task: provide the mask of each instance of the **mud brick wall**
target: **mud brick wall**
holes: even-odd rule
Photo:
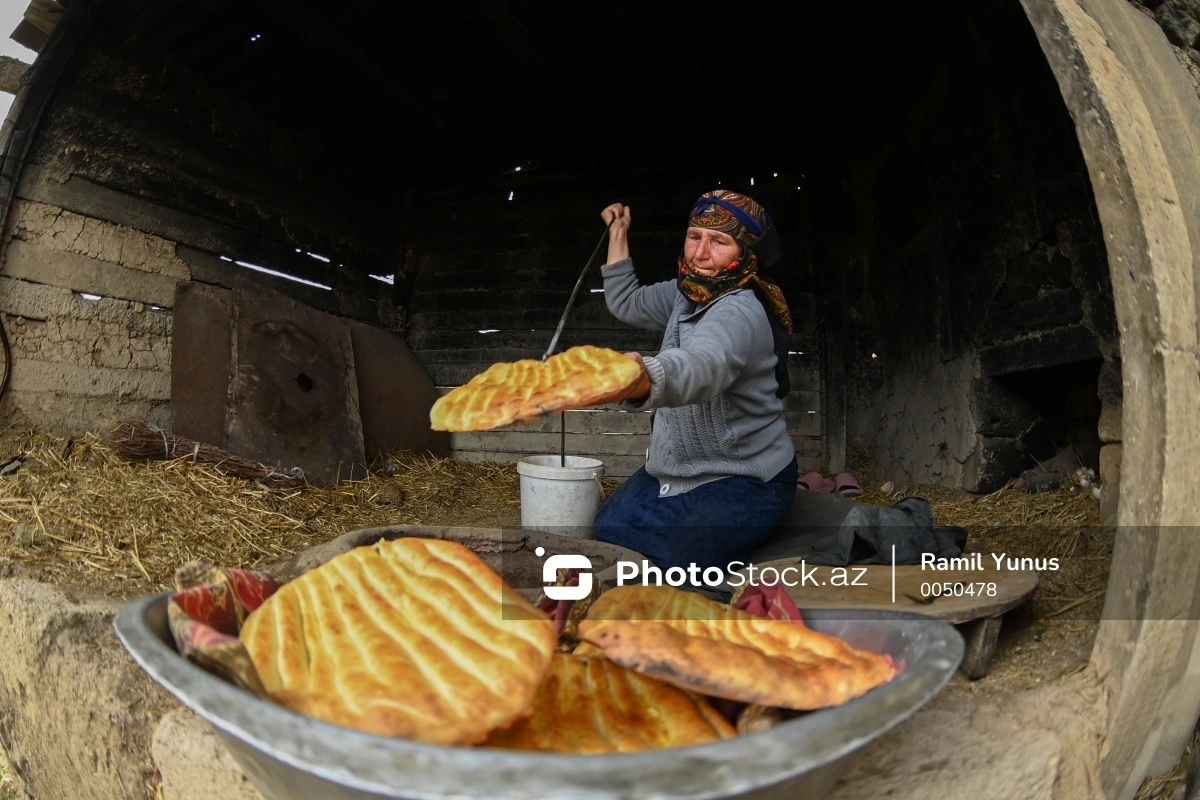
[[[175,281],[189,279],[188,267],[175,256],[173,243],[132,229],[79,215],[42,203],[19,201],[11,209],[0,278],[0,308],[10,340],[13,359],[10,389],[0,410],[12,424],[73,434],[97,430],[122,414],[138,414],[159,425],[169,425],[171,313]]]
[[[110,36],[101,26],[79,48],[44,115],[7,218],[0,248],[0,309],[13,349],[12,383],[0,409],[7,423],[73,435],[98,430],[121,414],[138,414],[158,425],[171,425],[170,382],[171,364],[172,309],[177,282],[195,280],[227,288],[242,275],[321,310],[395,329],[402,323],[390,285],[367,276],[393,274],[404,252],[385,231],[376,247],[368,236],[381,211],[362,212],[371,202],[339,201],[328,188],[335,175],[302,128],[288,131],[262,117],[249,102],[200,83],[187,65],[169,60],[152,41]],[[242,268],[241,260],[331,287],[323,289]]]

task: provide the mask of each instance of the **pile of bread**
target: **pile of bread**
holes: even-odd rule
[[[736,729],[713,702],[733,701],[758,707],[809,710],[840,704],[890,679],[894,668],[887,659],[792,622],[755,617],[697,594],[664,587],[617,587],[595,598],[577,629],[581,642],[573,652],[561,652],[555,625],[464,545],[442,540],[405,538],[354,549],[284,585],[247,619],[240,634],[271,699],[295,711],[357,730],[433,743],[579,753],[622,752],[705,743],[735,735]]]

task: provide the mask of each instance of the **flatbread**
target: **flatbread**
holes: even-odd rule
[[[556,654],[538,692],[532,715],[507,729],[494,732],[484,744],[491,747],[582,754],[626,752],[701,744],[733,736],[736,730],[704,698],[624,668],[602,657],[586,659],[570,654]]]
[[[748,703],[799,710],[809,710],[838,705],[863,694],[890,679],[895,669],[883,655],[855,648],[839,638],[823,634],[795,622],[760,618],[693,593],[668,587],[632,586],[610,589],[592,604],[587,618],[579,624],[579,638],[602,649],[605,656],[623,666],[696,693]]]
[[[633,384],[641,374],[642,368],[638,362],[614,350],[586,345],[571,348],[544,361],[526,359],[511,363],[498,363],[437,400],[429,412],[433,430],[453,431],[479,431],[528,421],[551,412],[603,403]]]
[[[452,541],[404,538],[353,549],[284,585],[247,619],[239,637],[247,648],[270,698],[293,710],[340,725],[372,733],[443,744],[473,744],[483,741],[491,730],[506,726],[529,713],[538,687],[558,643],[550,619],[513,590],[469,549]]]

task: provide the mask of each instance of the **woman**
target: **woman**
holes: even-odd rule
[[[648,462],[616,490],[596,514],[595,538],[637,550],[664,570],[673,566],[725,567],[732,560],[744,560],[786,515],[796,491],[796,458],[782,415],[773,326],[792,332],[787,304],[778,288],[759,275],[756,248],[768,233],[769,218],[761,206],[750,198],[724,189],[703,194],[692,209],[676,280],[641,286],[635,276],[627,239],[631,219],[630,208],[618,203],[603,209],[602,218],[610,227],[608,262],[602,269],[606,304],[615,317],[634,327],[665,331],[660,351],[655,357],[627,354],[643,364],[644,374],[623,403],[628,410],[654,410]]]

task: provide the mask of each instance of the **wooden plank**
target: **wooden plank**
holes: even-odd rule
[[[604,462],[605,477],[620,478],[625,478],[631,475],[644,465],[644,456],[614,456],[610,455],[599,458]],[[491,451],[452,451],[452,457],[460,460],[479,463],[510,463],[514,464],[524,455],[529,455],[534,453],[515,453]]]
[[[378,322],[377,305],[362,297],[318,288],[287,279],[241,267],[210,252],[185,245],[176,245],[176,255],[189,266],[194,280],[231,289],[239,279],[248,279],[315,309],[368,322]]]
[[[590,434],[621,433],[650,434],[650,412],[626,412],[617,409],[596,409],[575,409],[566,411],[564,415],[567,434]],[[560,414],[556,413],[538,419],[525,425],[504,427],[493,430],[497,432],[560,433]]]
[[[1084,323],[1077,323],[1054,330],[1036,333],[1026,338],[979,350],[979,359],[981,374],[986,377],[991,377],[1091,359],[1101,357],[1095,334]]]
[[[823,389],[821,373],[816,369],[792,369],[789,365],[789,378],[792,392],[804,392],[814,394],[820,394]]]
[[[224,446],[226,408],[231,369],[232,351],[231,331],[232,319],[232,291],[196,282],[179,283],[173,304],[175,308],[171,346],[171,363],[177,367],[171,370],[172,431],[177,434],[220,447]]]
[[[452,452],[461,450],[533,454],[538,453],[556,453],[560,451],[561,434],[557,432],[493,431],[478,432],[459,432],[450,434],[450,445]],[[569,433],[565,436],[567,453],[627,455],[642,454],[649,445],[649,434],[605,433],[587,434]],[[795,451],[808,453],[816,440],[812,436],[794,435],[791,438]]]
[[[570,295],[570,287],[563,289],[542,289],[521,287],[515,288],[464,289],[414,297],[412,301],[414,311],[429,312],[473,312],[486,311],[496,308],[520,308],[530,310],[556,310],[560,316]],[[580,292],[572,311],[573,316],[577,310],[590,308],[609,313],[602,297],[598,294]]]
[[[225,223],[173,208],[74,176],[63,183],[50,179],[43,165],[28,165],[22,172],[17,192],[20,198],[56,206],[78,214],[119,224],[212,254],[217,253],[329,285],[335,272],[321,262],[295,252],[294,243],[276,241],[239,229]]]
[[[53,31],[65,12],[65,6],[54,0],[31,0],[24,13],[24,20],[40,31],[48,35]]]
[[[417,351],[416,355],[438,386],[452,387],[464,384],[497,362],[515,360],[519,351],[496,351],[493,358],[469,362],[446,362],[433,355],[437,351]],[[793,389],[784,400],[784,411],[822,411],[821,391],[813,387],[819,384],[819,375],[810,370],[796,372],[792,378]],[[531,354],[527,353],[519,357],[540,359],[541,353]],[[653,355],[655,351],[644,351],[644,355]]]
[[[431,430],[429,420],[430,408],[439,396],[429,377],[401,337],[385,329],[358,322],[348,322],[352,343],[365,457],[369,459],[397,450],[409,450],[442,458],[449,455],[449,437],[445,432]]]
[[[955,623],[996,616],[1021,605],[1032,597],[1039,583],[1037,571],[997,570],[990,556],[984,555],[980,563],[981,569],[922,570],[920,565],[904,565],[895,567],[895,603],[892,602],[892,565],[857,565],[841,569],[859,585],[838,585],[833,566],[807,567],[812,577],[802,585],[783,587],[800,608],[836,608],[899,611],[911,612]],[[957,596],[940,596],[926,603],[932,593],[922,591],[923,584],[961,584],[963,593]],[[781,559],[754,565],[759,571],[768,566],[778,571],[790,567],[800,569],[800,559]],[[801,581],[796,571],[788,574],[788,580]],[[995,586],[995,595],[988,594],[990,584]],[[965,594],[968,585],[972,594]]]
[[[431,330],[447,331],[468,329],[473,330],[484,329],[517,330],[554,329],[565,305],[565,296],[563,302],[554,307],[539,309],[497,306],[470,314],[456,312],[436,311],[415,306],[411,307],[410,329],[413,333]],[[605,306],[583,306],[573,308],[568,321],[573,328],[630,330],[630,326],[616,319]]]
[[[800,412],[784,412],[783,416],[789,435],[805,437],[820,437],[823,428],[820,413]]]
[[[797,412],[820,411],[822,408],[822,393],[810,391],[801,391],[793,390],[784,400],[784,412]]]
[[[428,351],[430,359],[456,360],[440,354],[459,349],[477,349],[500,346],[544,352],[554,334],[553,326],[534,330],[513,328],[496,330],[492,333],[480,333],[480,330],[494,330],[486,328],[454,329],[425,329],[411,332],[408,338],[411,347],[417,352]],[[558,346],[563,349],[583,344],[595,344],[623,351],[634,350],[642,351],[658,349],[663,333],[629,328],[599,330],[569,326],[564,328]]]
[[[557,433],[524,432],[520,431],[500,432],[487,431],[483,432],[459,432],[450,434],[450,446],[452,451],[464,450],[519,453],[556,453],[560,451],[561,434]],[[571,454],[598,455],[628,455],[643,454],[649,443],[648,434],[622,433],[611,433],[583,434],[567,433],[566,438],[566,453]]]
[[[318,485],[330,485],[341,479],[364,476],[364,450],[352,340],[347,321],[310,308],[247,281],[234,286],[233,363],[231,375],[225,440],[227,449],[270,465],[302,468],[308,481]]]
[[[36,27],[27,20],[22,19],[10,35],[11,39],[21,45],[36,52],[40,52],[48,40],[48,35]]]
[[[821,313],[824,321],[820,353],[824,381],[823,392],[820,397],[825,443],[825,468],[833,473],[845,470],[848,458],[847,421],[844,354],[839,345],[843,340],[842,333],[843,322],[839,296],[834,296],[824,303]]]

